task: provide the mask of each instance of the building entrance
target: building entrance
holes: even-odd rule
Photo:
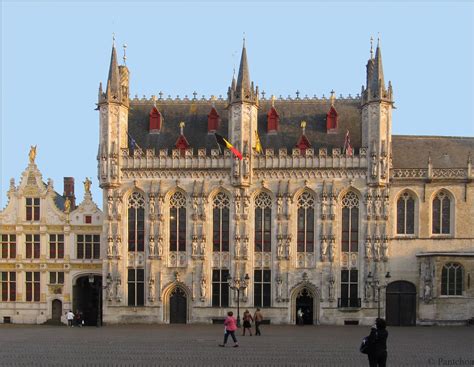
[[[78,278],[75,285],[73,287],[73,311],[75,314],[78,312],[82,313],[82,319],[84,320],[84,324],[88,326],[97,326],[101,325],[102,315],[102,306],[101,302],[102,292],[102,277],[97,275],[91,276],[86,275]]]
[[[414,326],[416,323],[416,286],[407,281],[396,281],[389,284],[386,291],[386,319],[387,325],[394,326]]]
[[[296,315],[298,315],[298,310],[302,309],[301,310],[303,314],[303,324],[309,324],[309,325],[313,324],[313,298],[310,292],[304,287],[299,293],[296,298]],[[296,317],[296,322],[298,325],[298,317]]]
[[[170,296],[170,323],[186,323],[187,317],[187,301],[185,292],[179,287],[176,287],[172,292]]]
[[[52,301],[52,312],[51,319],[56,323],[60,323],[62,314],[62,303],[60,300],[56,299]]]

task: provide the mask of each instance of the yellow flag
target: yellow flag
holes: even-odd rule
[[[254,149],[257,153],[261,154],[263,150],[262,147],[257,130],[255,130],[255,145]]]

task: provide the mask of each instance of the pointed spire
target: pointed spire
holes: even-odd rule
[[[381,88],[385,89],[384,77],[382,61],[382,57],[380,43],[380,38],[378,38],[377,47],[376,49],[375,60],[373,79],[373,84],[378,88],[383,87]]]
[[[244,90],[244,94],[250,90],[250,81],[248,65],[246,51],[245,42],[245,38],[244,38],[242,51],[240,64],[236,88],[237,86],[237,91]]]
[[[117,55],[115,45],[115,35],[113,38],[113,45],[111,54],[111,58],[108,77],[107,86],[107,93],[115,97],[119,100],[118,98],[120,90],[120,77],[118,64],[117,59]]]

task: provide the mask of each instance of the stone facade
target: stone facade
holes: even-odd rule
[[[47,321],[65,322],[65,312],[74,308],[73,289],[80,277],[92,275],[100,276],[102,264],[100,253],[100,237],[102,230],[102,213],[93,201],[89,189],[90,181],[86,179],[87,188],[83,201],[76,207],[74,203],[73,179],[67,179],[72,188],[71,196],[61,196],[55,190],[51,179],[45,184],[38,168],[34,161],[36,148],[32,146],[29,165],[23,173],[18,187],[12,178],[8,194],[9,201],[5,209],[0,212],[0,237],[1,241],[0,268],[1,277],[0,322],[25,323],[43,323]],[[78,258],[78,246],[83,246],[84,241],[90,242],[95,240],[97,244],[91,251],[90,256],[83,250],[83,258]]]

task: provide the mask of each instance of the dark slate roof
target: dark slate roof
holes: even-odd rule
[[[64,208],[65,198],[59,194],[60,193],[55,192],[55,196],[54,201],[56,205],[60,210],[64,211]],[[71,209],[73,209],[72,207]]]
[[[433,168],[466,168],[469,153],[474,154],[474,138],[470,137],[417,136],[393,135],[392,140],[393,168],[428,168],[428,158],[431,154],[431,159]]]
[[[311,99],[275,100],[274,105],[280,117],[279,128],[277,135],[267,134],[267,114],[271,107],[271,100],[260,100],[258,116],[258,130],[263,149],[271,148],[275,150],[286,147],[290,151],[295,148],[301,133],[301,121],[305,120],[307,124],[305,134],[314,149],[322,147],[333,148],[343,148],[346,130],[350,130],[351,145],[357,149],[361,147],[361,114],[359,97],[335,100],[335,107],[338,113],[338,123],[339,127],[336,133],[326,134],[326,115],[330,108],[330,103],[328,99]],[[179,135],[179,121],[185,121],[184,133],[192,149],[207,148],[210,155],[210,149],[218,148],[213,134],[207,134],[207,117],[212,107],[211,102],[206,100],[157,100],[157,107],[165,120],[160,134],[149,134],[149,113],[153,106],[153,101],[135,99],[130,101],[129,120],[129,133],[142,149],[174,149]],[[228,119],[227,100],[216,100],[215,107],[221,119],[218,133],[227,138],[228,134]]]

